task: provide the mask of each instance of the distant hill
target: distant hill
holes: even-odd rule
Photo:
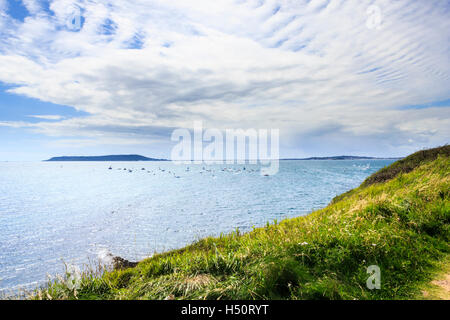
[[[104,156],[71,156],[53,157],[44,161],[167,161],[166,159],[162,159],[150,158],[139,155],[106,155]]]
[[[366,160],[385,159],[401,159],[399,158],[383,158],[371,157],[351,156],[330,156],[328,157],[319,157],[299,158],[292,158],[280,159],[283,160]]]

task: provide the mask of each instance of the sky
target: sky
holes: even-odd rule
[[[152,157],[169,158],[173,144],[169,138],[175,128],[192,128],[194,121],[202,121],[205,128],[230,129],[280,129],[280,154],[281,158],[340,155],[358,155],[388,157],[403,156],[420,149],[446,144],[450,136],[450,2],[446,0],[348,0],[190,0],[82,1],[0,0],[0,161],[28,160],[33,161],[64,155],[140,154]]]

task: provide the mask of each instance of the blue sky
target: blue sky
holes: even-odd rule
[[[348,154],[379,156],[402,156],[419,149],[448,143],[450,134],[450,5],[448,1],[371,0],[367,1],[286,0],[148,1],[0,0],[0,160],[39,160],[58,155],[94,155],[116,153],[136,153],[156,157],[169,157],[172,146],[170,135],[175,128],[191,128],[194,121],[201,120],[206,128],[272,128],[280,130],[281,158]]]

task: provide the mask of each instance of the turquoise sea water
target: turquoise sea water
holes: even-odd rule
[[[153,253],[181,247],[201,237],[229,232],[238,228],[243,232],[275,220],[304,215],[315,209],[326,206],[333,197],[359,185],[368,175],[393,162],[393,160],[293,161],[281,161],[279,173],[270,177],[261,176],[257,165],[176,165],[169,162],[131,162],[119,163],[95,162],[0,162],[0,292],[12,292],[22,288],[33,288],[46,282],[48,275],[63,274],[64,262],[82,267],[102,260],[108,252],[132,260],[138,260],[149,256]]]

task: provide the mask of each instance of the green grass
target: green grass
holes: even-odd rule
[[[436,266],[436,268],[432,275],[433,281],[427,283],[423,285],[422,290],[417,295],[414,299],[421,300],[450,300],[450,292],[448,289],[448,284],[444,281],[450,279],[450,255],[448,255],[446,259],[440,261]]]
[[[450,219],[449,186],[450,159],[447,152],[434,156],[425,156],[410,170],[397,170],[399,166],[406,168],[405,164],[394,163],[395,174],[389,173],[390,179],[374,183],[363,183],[360,187],[333,201],[330,205],[307,216],[281,221],[242,235],[239,231],[216,238],[206,238],[182,249],[156,255],[139,263],[136,267],[99,274],[91,273],[84,274],[79,289],[70,289],[63,278],[51,283],[47,287],[37,291],[33,297],[37,299],[401,299],[416,298],[442,262],[449,258]],[[367,269],[371,265],[378,265],[381,270],[381,290],[370,290],[366,287]]]
[[[424,150],[419,151],[405,158],[395,162],[389,166],[380,170],[366,179],[361,186],[368,186],[373,184],[387,181],[392,179],[402,173],[406,173],[410,172],[421,165],[428,162],[435,160],[438,156],[449,157],[450,155],[450,146],[446,145],[445,146]]]
[[[416,152],[403,159],[399,160],[371,175],[362,183],[361,187],[366,187],[378,183],[382,183],[390,180],[401,174],[407,173],[424,164],[433,161],[439,156],[446,157],[450,157],[450,146],[446,145],[445,146],[424,150]],[[344,198],[353,193],[359,189],[354,189],[340,195],[333,199],[332,203],[336,202]]]

